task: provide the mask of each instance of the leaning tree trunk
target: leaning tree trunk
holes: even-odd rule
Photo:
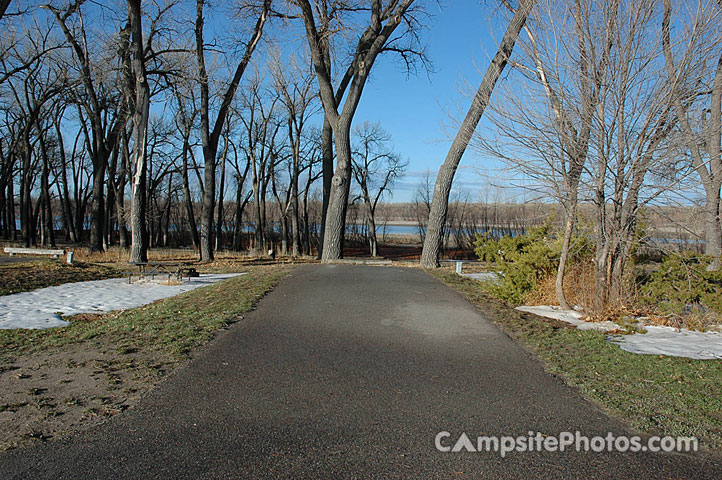
[[[439,258],[443,240],[442,235],[448,209],[448,205],[453,179],[461,159],[489,101],[494,87],[506,64],[513,50],[517,38],[537,0],[522,0],[509,25],[503,37],[497,53],[488,68],[466,116],[437,175],[420,265],[426,268],[439,268]]]

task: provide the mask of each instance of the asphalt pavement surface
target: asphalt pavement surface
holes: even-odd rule
[[[420,269],[341,265],[311,265],[299,267],[240,322],[218,336],[214,342],[145,397],[138,406],[97,427],[62,439],[0,454],[0,477],[4,479],[84,478],[101,479],[241,479],[450,478],[639,478],[688,479],[722,478],[722,467],[716,459],[702,454],[579,452],[512,452],[503,457],[497,452],[475,452],[478,436],[528,436],[529,432],[550,436],[579,431],[582,436],[631,435],[627,428],[581,397],[578,392],[544,370],[536,358],[503,333],[472,305]],[[464,432],[471,441],[461,452],[437,450],[436,437],[441,432],[439,444],[444,450],[455,445]]]

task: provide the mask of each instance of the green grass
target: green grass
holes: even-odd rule
[[[569,384],[577,387],[587,396],[640,431],[653,434],[696,436],[705,447],[718,451],[722,450],[722,360],[695,360],[677,357],[631,354],[608,342],[602,333],[560,327],[537,317],[514,310],[482,291],[479,283],[444,270],[429,272],[443,283],[460,292],[505,330],[538,355],[549,372],[560,375]]]
[[[118,353],[138,351],[158,351],[180,358],[209,341],[216,330],[238,319],[241,314],[250,310],[259,298],[275,286],[293,267],[284,265],[247,267],[248,274],[233,278],[223,282],[191,291],[184,294],[131,310],[99,315],[80,315],[68,318],[73,322],[67,327],[43,330],[0,330],[0,361],[10,361],[17,356],[60,347],[71,343],[95,340],[100,337],[114,345]]]

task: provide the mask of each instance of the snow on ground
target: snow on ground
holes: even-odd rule
[[[497,280],[499,279],[499,274],[495,272],[480,272],[478,273],[461,273],[460,275],[464,277],[472,278],[473,279],[482,281]]]
[[[558,306],[540,305],[542,306],[522,306],[515,308],[518,310],[538,315],[543,317],[550,318],[566,322],[576,326],[579,330],[588,330],[592,329],[596,330],[605,331],[613,330],[620,327],[612,322],[587,322],[582,319],[584,315],[578,311],[572,310],[563,310]]]
[[[639,333],[627,335],[608,335],[607,340],[617,345],[622,349],[631,353],[676,356],[697,359],[722,359],[722,332],[711,331],[701,332],[662,326],[645,326],[646,333]],[[596,329],[604,332],[620,328],[617,324],[610,322],[586,322],[582,320],[583,314],[574,310],[563,310],[557,306],[521,306],[516,309],[541,316],[555,319],[569,323],[581,330]]]
[[[159,281],[149,281],[129,283],[127,279],[112,279],[71,283],[44,288],[30,292],[24,292],[0,297],[0,329],[12,329],[16,328],[37,329],[66,326],[70,322],[63,321],[59,315],[70,315],[82,313],[99,313],[138,307],[165,298],[170,297],[240,275],[245,273],[233,273],[231,274],[210,274],[194,277],[189,281],[185,281],[180,285],[164,285]]]
[[[662,326],[645,326],[647,333],[643,334],[623,335],[610,335],[607,340],[618,345],[624,350],[632,353],[676,356],[697,359],[722,359],[722,333],[713,331],[701,332]]]

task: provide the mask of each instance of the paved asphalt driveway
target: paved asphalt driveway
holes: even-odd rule
[[[475,440],[478,435],[524,435],[531,431],[552,435],[577,429],[587,436],[625,433],[625,429],[556,378],[543,372],[541,365],[461,297],[420,270],[348,265],[311,265],[298,268],[245,319],[220,336],[214,343],[145,398],[140,405],[102,426],[59,441],[0,455],[1,478],[95,478],[100,479],[249,478],[330,479],[353,478],[722,478],[722,466],[700,457],[675,454],[511,453],[503,459],[496,453],[438,452],[433,444],[437,432],[450,431],[449,445],[464,431]]]

